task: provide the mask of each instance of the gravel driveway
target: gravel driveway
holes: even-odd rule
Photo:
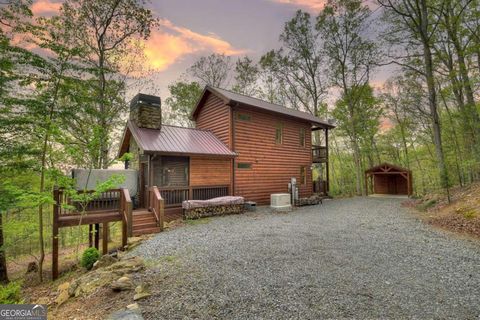
[[[450,233],[435,229],[421,222],[400,205],[403,200],[379,198],[354,198],[350,199],[325,201],[321,206],[305,207],[290,213],[268,213],[266,209],[242,215],[212,218],[159,234],[136,249],[136,253],[143,256],[150,268],[145,279],[151,286],[153,296],[140,302],[145,319],[183,319],[187,318],[212,319],[309,319],[341,318],[372,319],[385,318],[446,319],[480,319],[480,242],[461,238]]]

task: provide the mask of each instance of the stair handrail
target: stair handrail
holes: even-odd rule
[[[124,188],[121,189],[120,198],[120,214],[121,214],[126,225],[126,229],[127,235],[128,237],[132,237],[133,233],[133,207],[131,198],[128,189]]]
[[[160,229],[160,231],[163,231],[164,213],[164,199],[163,199],[157,186],[152,186],[149,191],[150,195],[150,203],[151,207],[149,208],[154,214],[155,220],[156,218],[157,225]]]

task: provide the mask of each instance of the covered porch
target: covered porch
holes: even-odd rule
[[[321,196],[328,197],[329,189],[329,160],[328,139],[329,127],[316,126],[312,128],[312,171],[316,171],[316,175],[312,174],[313,182],[313,193]]]
[[[149,208],[150,204],[150,199],[148,190],[153,186],[157,186],[164,201],[165,215],[165,220],[168,222],[182,217],[182,211],[181,206],[183,201],[188,200],[205,200],[213,198],[231,195],[231,173],[232,159],[228,157],[189,155],[174,155],[162,153],[155,153],[141,156],[139,167],[139,190],[138,199],[135,199],[135,208]]]

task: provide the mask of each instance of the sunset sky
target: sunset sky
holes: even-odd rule
[[[269,50],[280,47],[278,39],[285,22],[292,18],[296,10],[300,9],[305,10],[316,16],[323,5],[324,0],[154,0],[148,5],[160,20],[160,26],[158,30],[153,30],[152,35],[146,45],[145,53],[148,58],[149,66],[155,70],[152,80],[163,100],[168,94],[167,86],[179,78],[192,63],[201,56],[213,53],[224,53],[233,57],[233,61],[243,55],[248,55],[256,60]],[[61,1],[51,0],[36,0],[33,5],[32,10],[36,15],[51,15],[58,11]],[[388,75],[383,72],[377,72],[373,80],[375,86],[382,83]],[[145,91],[152,90],[145,87]]]

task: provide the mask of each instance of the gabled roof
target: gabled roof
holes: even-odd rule
[[[410,172],[410,170],[399,166],[388,163],[382,163],[382,164],[372,167],[366,170],[365,169],[365,173],[372,173],[379,172],[377,173],[397,172]]]
[[[143,128],[140,128],[130,121],[128,121],[122,142],[119,155],[127,152],[128,146],[127,139],[133,137],[140,148],[143,152],[148,153],[180,154],[199,155],[224,156],[233,158],[236,154],[232,151],[211,132],[207,130],[179,127],[175,126],[163,125],[160,130]]]
[[[261,110],[280,114],[309,122],[316,126],[324,128],[334,128],[335,126],[308,113],[293,109],[287,108],[283,106],[252,97],[226,90],[210,86],[206,86],[201,98],[192,112],[192,118],[195,119],[208,93],[212,93],[222,99],[226,104],[231,106],[236,103],[260,109]]]

